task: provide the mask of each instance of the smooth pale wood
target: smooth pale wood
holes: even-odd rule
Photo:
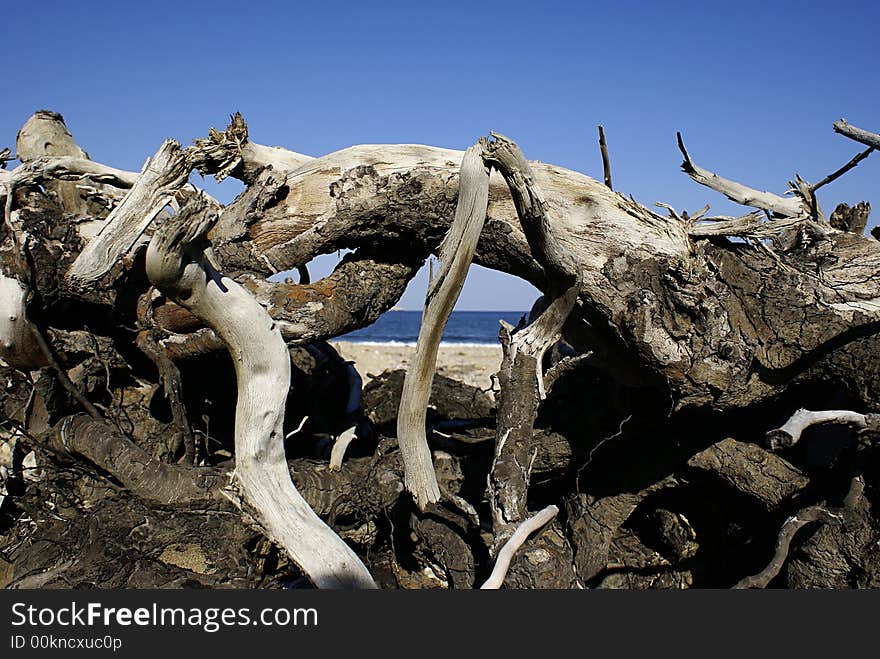
[[[397,434],[405,469],[405,486],[422,510],[441,498],[427,441],[425,427],[427,406],[429,401],[439,345],[446,322],[462,289],[486,216],[489,187],[489,172],[482,159],[481,148],[478,144],[468,149],[462,158],[459,197],[454,221],[439,250],[439,269],[429,286],[415,354],[405,377],[398,413]]]
[[[83,159],[88,159],[88,155],[74,140],[64,121],[62,115],[48,110],[39,110],[28,119],[19,131],[16,140],[17,157],[23,162],[29,162],[42,157],[70,156]]]
[[[720,176],[699,166],[693,162],[684,146],[680,133],[678,139],[679,147],[685,159],[682,165],[682,170],[686,173],[696,182],[723,194],[729,199],[739,204],[765,210],[786,217],[801,217],[806,213],[806,209],[801,198],[797,197],[786,198],[769,192],[754,189],[732,180]]]
[[[480,589],[499,589],[503,583],[515,554],[532,533],[546,525],[557,515],[559,510],[557,506],[550,505],[522,522],[500,550],[491,574]]]
[[[374,588],[375,584],[369,572],[354,552],[316,515],[294,486],[288,470],[283,443],[283,420],[290,379],[290,357],[279,329],[265,310],[238,284],[216,272],[204,256],[205,236],[214,219],[194,200],[155,234],[147,250],[147,273],[154,285],[205,322],[223,341],[230,351],[236,371],[238,392],[235,425],[236,474],[244,500],[269,537],[280,544],[319,588]]]
[[[61,115],[50,111],[40,110],[33,114],[24,124],[17,135],[16,144],[17,157],[24,165],[46,158],[64,157],[89,162],[88,155],[74,140]],[[87,203],[82,199],[75,183],[50,181],[46,183],[47,191],[56,196],[67,214],[83,216],[87,210]]]
[[[35,339],[31,324],[26,315],[26,304],[27,290],[18,279],[0,273],[0,358],[12,367],[24,371],[36,369],[46,365],[46,360]]]
[[[314,157],[302,154],[277,146],[267,146],[251,142],[247,142],[242,148],[242,159],[246,171],[254,172],[268,165],[279,171],[292,171],[315,159]]]

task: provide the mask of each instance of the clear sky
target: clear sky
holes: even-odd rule
[[[17,129],[36,108],[61,111],[78,142],[98,161],[137,170],[167,136],[188,143],[212,126],[223,128],[231,111],[242,111],[254,140],[317,156],[359,143],[420,143],[463,149],[492,129],[516,139],[528,158],[550,162],[601,177],[595,125],[605,125],[616,188],[649,205],[660,200],[692,211],[709,202],[714,213],[736,213],[742,210],[680,173],[674,132],[681,130],[692,156],[701,165],[753,186],[781,193],[796,172],[814,182],[847,161],[860,149],[830,129],[839,117],[880,133],[880,3],[857,0],[849,3],[781,2],[495,2],[224,2],[30,2],[7,0],[2,10],[4,66],[0,145],[13,145]],[[528,309],[536,293],[528,284],[475,267],[459,300],[459,309]],[[827,213],[839,202],[869,200],[876,211],[868,225],[880,219],[880,153],[819,193]],[[400,305],[420,309],[427,283],[424,274],[412,282]],[[212,194],[228,203],[242,188],[232,180],[220,186],[205,184]],[[331,255],[312,273],[319,276],[336,261]]]

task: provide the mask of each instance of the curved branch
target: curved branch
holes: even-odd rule
[[[765,588],[780,572],[789,554],[791,543],[798,530],[810,523],[818,521],[829,522],[840,522],[843,516],[822,506],[811,506],[800,511],[788,518],[782,526],[778,535],[776,548],[773,558],[761,572],[743,579],[733,586],[734,589]]]
[[[797,532],[804,526],[812,522],[820,521],[825,523],[840,524],[853,517],[864,496],[864,478],[861,474],[851,478],[850,488],[844,499],[843,506],[839,508],[830,508],[820,504],[804,508],[786,520],[782,526],[778,535],[776,548],[773,558],[761,572],[743,579],[733,586],[734,589],[765,588],[781,571],[789,554],[791,544]]]
[[[515,554],[532,533],[543,527],[555,517],[559,510],[557,506],[550,505],[521,523],[499,552],[495,565],[490,576],[480,589],[499,589],[503,583]]]
[[[135,495],[143,499],[168,505],[198,501],[226,501],[220,490],[228,479],[217,470],[196,468],[167,464],[148,454],[104,421],[82,416],[69,416],[56,426],[53,438],[55,448],[83,457],[113,476]]]
[[[439,501],[440,493],[427,442],[425,427],[427,409],[439,345],[446,322],[462,289],[486,216],[489,188],[489,172],[481,157],[481,145],[475,145],[466,151],[461,164],[459,197],[454,221],[439,250],[439,269],[428,290],[415,355],[406,375],[398,413],[397,434],[405,469],[405,487],[412,493],[419,508],[423,510],[431,503]]]
[[[327,277],[310,284],[273,282],[248,274],[241,278],[242,286],[259,301],[279,324],[282,334],[290,345],[298,345],[327,340],[370,324],[396,304],[424,261],[422,253],[403,254],[400,258],[387,253],[378,254],[363,248],[354,253],[347,255]]]
[[[263,308],[241,287],[215,270],[204,254],[207,232],[216,220],[216,215],[202,198],[195,198],[155,233],[147,251],[146,266],[151,282],[206,323],[227,345],[235,364],[238,386],[235,426],[236,473],[245,502],[271,538],[280,544],[318,587],[331,588],[376,587],[373,579],[358,557],[313,511],[294,486],[287,468],[283,443],[283,417],[290,379],[290,358],[279,329]]]
[[[850,125],[845,119],[841,119],[833,124],[834,131],[862,144],[875,148],[880,149],[880,134],[875,133]]]
[[[195,144],[198,157],[192,162],[202,175],[214,175],[217,181],[221,181],[227,177],[232,176],[250,184],[261,169],[267,166],[279,171],[291,171],[310,161],[312,157],[301,154],[279,147],[270,147],[254,143],[249,140],[247,125],[240,112],[236,113],[230,117],[230,123],[224,132],[211,128],[208,137],[196,139]]]
[[[678,146],[684,158],[681,168],[686,173],[696,182],[723,194],[729,199],[739,204],[765,210],[786,217],[803,217],[806,211],[800,199],[796,198],[785,198],[769,192],[756,190],[734,181],[722,177],[695,164],[692,160],[685,147],[680,133],[677,133]]]
[[[353,425],[347,429],[336,438],[333,445],[329,462],[329,467],[330,471],[340,471],[341,469],[345,454],[351,442],[357,439],[357,425]]]
[[[88,243],[68,270],[68,279],[77,285],[84,286],[99,279],[115,265],[120,257],[126,254],[138,240],[152,221],[172,200],[176,192],[185,184],[190,172],[186,154],[174,140],[166,140],[153,157],[145,164],[140,176],[123,200],[110,214],[100,233]]]

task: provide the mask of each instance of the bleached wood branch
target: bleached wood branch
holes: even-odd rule
[[[542,370],[542,358],[546,351],[561,338],[561,331],[577,300],[579,287],[575,286],[576,274],[580,269],[567,246],[557,237],[548,212],[548,205],[541,190],[537,184],[532,169],[518,145],[512,140],[500,134],[492,133],[493,141],[484,141],[484,159],[499,170],[507,183],[516,208],[519,220],[535,258],[542,266],[550,279],[548,295],[550,302],[542,313],[524,329],[513,334],[511,339],[512,361],[518,352],[524,352],[534,359],[539,398],[543,399],[546,395]]]
[[[778,535],[776,548],[773,558],[761,572],[743,579],[732,587],[735,589],[764,588],[779,574],[789,554],[791,543],[797,531],[811,522],[822,521],[829,522],[840,521],[843,517],[822,506],[812,506],[799,511],[794,515],[788,518],[782,526]]]
[[[355,415],[361,410],[363,382],[362,377],[355,367],[354,362],[348,361],[346,365],[349,388],[349,393],[345,413],[351,421],[355,421]],[[337,437],[332,447],[329,465],[331,471],[340,471],[348,447],[357,437],[358,423],[354,423]]]
[[[137,173],[127,172],[92,162],[86,152],[74,140],[61,115],[54,112],[42,110],[34,113],[25,123],[19,131],[16,142],[17,155],[22,164],[17,173],[34,180],[15,183],[40,183],[48,194],[57,200],[66,215],[81,218],[92,218],[85,222],[77,222],[76,229],[85,240],[89,238],[102,226],[103,220],[95,217],[93,199],[106,208],[110,208],[122,198],[123,194],[119,188],[129,188],[137,177]],[[90,192],[84,194],[86,186]]]
[[[785,217],[801,217],[805,215],[805,208],[799,198],[786,198],[769,192],[757,190],[718,175],[695,164],[685,147],[680,133],[677,133],[678,146],[684,158],[681,168],[686,173],[696,182],[723,194],[729,199],[739,204],[761,209]]]
[[[199,155],[193,164],[202,175],[213,175],[219,182],[229,176],[240,178],[244,181],[250,183],[260,169],[270,166],[279,171],[293,171],[314,158],[282,148],[260,145],[249,140],[248,127],[241,114],[237,112],[230,117],[230,123],[224,132],[211,128],[208,137],[195,140],[196,151]]]
[[[833,124],[834,131],[856,141],[871,147],[880,149],[880,134],[872,132],[850,125],[845,119],[841,119]]]
[[[613,190],[610,160],[603,126],[599,124],[598,128],[600,152],[602,157],[604,182],[609,189]]]
[[[782,427],[767,432],[766,437],[769,447],[773,450],[790,447],[799,441],[804,430],[810,426],[824,424],[842,424],[851,425],[858,429],[863,429],[867,427],[867,419],[866,415],[851,411],[843,410],[810,411],[805,409],[798,409]]]
[[[235,425],[236,473],[245,503],[271,539],[279,543],[318,587],[329,588],[376,587],[373,579],[358,557],[311,509],[291,481],[283,446],[283,421],[290,380],[290,357],[279,329],[266,312],[241,286],[217,272],[205,256],[206,234],[216,220],[216,214],[203,199],[195,198],[155,233],[147,250],[146,269],[152,283],[207,324],[226,343],[235,364],[238,388]]]
[[[764,214],[761,210],[739,217],[731,217],[721,216],[704,218],[700,221],[692,224],[688,228],[688,235],[695,238],[714,236],[732,236],[759,239],[770,238],[779,234],[782,230],[796,227],[804,222],[804,218],[778,218],[768,223]]]
[[[441,499],[425,431],[426,415],[439,345],[446,322],[462,289],[486,216],[489,186],[489,170],[483,162],[480,145],[474,145],[465,152],[461,165],[459,194],[455,218],[440,247],[438,271],[429,285],[415,354],[405,377],[398,415],[397,434],[405,469],[405,485],[421,510]]]
[[[101,231],[86,246],[69,269],[67,275],[70,281],[76,285],[84,286],[99,279],[113,267],[121,256],[127,254],[153,220],[172,200],[176,192],[185,184],[190,172],[190,167],[185,153],[176,141],[166,140],[153,157],[147,161],[139,177],[123,200],[111,213]]]
[[[14,187],[26,184],[42,183],[50,180],[69,181],[77,181],[88,179],[98,183],[108,184],[121,188],[130,188],[138,178],[138,174],[110,167],[87,159],[67,156],[43,157],[29,161],[10,171],[0,171],[0,179],[7,185],[11,183]]]
[[[497,559],[490,576],[480,589],[499,589],[503,583],[509,569],[512,560],[516,553],[532,533],[543,527],[553,519],[558,513],[558,506],[550,505],[522,522],[501,549],[498,553]]]
[[[348,447],[356,437],[357,425],[353,425],[341,433],[334,442],[331,452],[329,467],[330,471],[341,471],[343,460]]]
[[[548,276],[551,297],[555,297],[574,283],[574,273],[581,271],[582,265],[561,237],[560,226],[551,225],[549,205],[536,181],[533,170],[518,145],[506,136],[492,132],[492,140],[481,140],[484,161],[499,171],[507,184],[516,210],[517,218],[527,240],[533,256],[542,265]]]

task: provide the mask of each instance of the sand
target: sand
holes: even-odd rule
[[[491,376],[498,371],[501,361],[501,345],[487,346],[440,344],[437,361],[437,372],[444,375],[484,389],[491,388]],[[344,359],[353,361],[365,384],[373,375],[377,375],[385,370],[408,367],[415,351],[415,346],[355,343],[333,340],[332,344]]]

